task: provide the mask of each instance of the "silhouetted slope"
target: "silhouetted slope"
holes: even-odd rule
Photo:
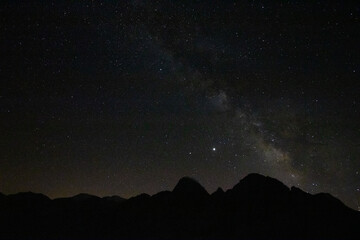
[[[0,204],[4,202],[6,200],[6,196],[4,194],[0,193]]]
[[[289,188],[282,183],[275,179],[257,174],[250,174],[233,187],[225,192],[220,188],[211,195],[196,181],[187,177],[180,179],[173,191],[164,191],[151,196],[144,194],[126,200],[117,196],[101,198],[86,194],[81,194],[68,198],[63,198],[51,200],[42,194],[22,193],[6,196],[0,193],[0,239],[358,239],[360,235],[360,213],[345,206],[342,202],[328,194],[323,193],[314,195],[309,194],[296,187]]]

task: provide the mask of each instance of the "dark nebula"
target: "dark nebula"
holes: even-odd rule
[[[255,172],[274,177],[290,186],[294,185],[311,193],[328,192],[337,197],[354,209],[360,208],[360,1],[294,1],[290,0],[260,1],[189,1],[152,1],[138,0],[66,1],[2,0],[0,5],[0,192],[8,194],[23,191],[41,192],[53,198],[73,195],[82,192],[103,196],[116,194],[126,198],[144,192],[151,194],[172,188],[182,176],[194,177],[211,193],[219,187],[226,189],[233,186],[248,173]]]

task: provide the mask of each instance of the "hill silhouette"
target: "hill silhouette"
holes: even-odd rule
[[[360,239],[360,213],[347,207],[340,201],[329,194],[324,193],[313,195],[307,193],[296,187],[289,188],[276,179],[258,174],[249,174],[231,189],[224,191],[220,188],[211,195],[196,181],[187,177],[181,179],[172,191],[164,191],[151,196],[146,194],[142,194],[126,200],[118,196],[105,197],[101,198],[93,195],[81,194],[68,198],[50,199],[44,195],[29,192],[10,195],[0,194],[0,239]]]

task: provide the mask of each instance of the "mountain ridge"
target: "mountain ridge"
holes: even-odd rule
[[[44,195],[29,192],[9,195],[0,195],[0,233],[0,239],[155,239],[233,239],[237,238],[250,239],[302,239],[306,238],[317,239],[357,239],[360,235],[360,213],[347,207],[338,199],[329,194],[323,193],[312,195],[296,187],[289,188],[276,179],[258,174],[249,174],[238,182],[233,188],[225,191],[220,188],[210,195],[203,186],[194,179],[187,177],[181,178],[172,191],[163,191],[151,196],[144,193],[125,200],[118,196],[105,197],[101,198],[90,194],[80,194],[67,198],[50,199]]]
[[[187,193],[195,193],[199,190],[207,195],[213,195],[216,193],[224,193],[234,191],[242,188],[242,183],[243,185],[245,181],[248,188],[249,184],[253,185],[259,181],[254,181],[254,179],[260,180],[264,183],[277,184],[283,188],[291,192],[295,191],[307,194],[314,196],[327,196],[328,198],[332,198],[341,203],[346,207],[351,208],[346,205],[339,199],[328,193],[318,192],[320,193],[312,194],[308,193],[299,188],[294,186],[288,187],[280,181],[274,178],[256,173],[250,173],[243,178],[236,184],[231,188],[225,191],[220,187],[217,188],[217,190],[210,194],[198,181],[192,178],[187,176],[180,178],[172,191],[167,190],[150,195],[146,193],[141,193],[127,199],[117,195],[108,196],[100,197],[96,195],[85,193],[80,193],[73,196],[67,197],[59,197],[51,199],[44,194],[30,191],[24,192],[20,192],[13,194],[9,194],[7,195],[1,192],[0,193],[1,198],[6,198],[10,197],[12,198],[16,198],[20,196],[24,196],[28,197],[33,196],[39,198],[47,199],[52,200],[67,199],[71,199],[81,201],[91,199],[96,199],[113,200],[117,199],[117,201],[127,200],[139,197],[140,196],[154,196],[164,192],[173,193]]]

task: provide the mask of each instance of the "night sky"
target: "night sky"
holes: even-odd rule
[[[208,1],[204,0],[160,1],[130,0],[108,1],[67,1],[1,0],[0,6],[0,192],[7,194],[23,191],[41,192],[53,198],[73,195],[84,192],[101,196],[114,195],[129,197],[145,192],[151,194],[164,190],[172,190],[180,177],[187,176],[195,178],[211,193],[218,187],[230,188],[249,173],[256,172],[277,178],[289,186],[295,185],[310,193],[329,192],[354,209],[360,208],[360,1],[302,1],[288,0],[260,1]]]

